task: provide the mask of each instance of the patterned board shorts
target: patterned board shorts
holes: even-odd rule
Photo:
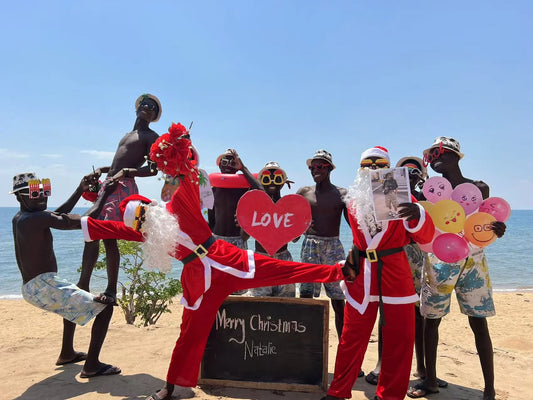
[[[427,261],[427,253],[423,252],[416,243],[411,243],[404,246],[404,249],[409,262],[410,267],[413,279],[415,290],[418,295],[420,295],[421,289],[421,279],[423,271],[424,266]]]
[[[250,289],[250,294],[255,297],[295,297],[296,288],[296,284],[288,284],[284,285],[280,285]],[[287,250],[283,251],[275,254],[270,257],[280,260],[289,261],[293,261],[292,254]],[[265,253],[257,252],[257,254],[269,255]]]
[[[492,294],[492,289],[486,257],[483,251],[479,250],[460,263],[452,264],[447,264],[436,258],[433,254],[429,254],[429,263],[426,269],[426,276],[422,284],[421,303],[420,311],[425,318],[436,319],[441,318],[450,312],[451,294],[455,290],[461,313],[474,317],[488,317],[496,315]]]
[[[345,253],[341,242],[338,237],[323,237],[312,235],[306,235],[303,242],[301,252],[301,262],[306,263],[313,263],[327,265],[333,265],[340,261],[345,259]],[[326,294],[330,299],[337,300],[342,300],[345,298],[338,282],[323,283]],[[310,296],[319,297],[322,283],[300,283],[300,297]]]
[[[232,244],[241,249],[246,250],[248,249],[247,242],[247,241],[242,240],[244,239],[240,236],[224,236],[212,234],[217,239],[222,240],[228,243]],[[236,291],[231,294],[235,295],[242,295],[248,292],[248,291],[249,290],[246,289],[242,290]]]
[[[120,203],[127,197],[134,194],[138,194],[138,188],[135,182],[134,178],[123,178],[118,184],[116,189],[108,196],[100,214],[97,219],[101,220],[122,221],[122,216],[119,207]],[[107,179],[102,186],[98,194],[100,197],[103,193],[104,187],[107,181]]]
[[[60,315],[65,319],[80,325],[84,325],[101,312],[107,306],[94,301],[94,295],[61,278],[54,272],[47,272],[39,275],[22,286],[22,293],[24,300],[37,307]]]

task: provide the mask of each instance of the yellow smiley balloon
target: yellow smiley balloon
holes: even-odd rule
[[[435,227],[444,232],[453,233],[459,233],[463,230],[465,221],[465,213],[463,207],[455,201],[447,199],[439,201],[432,206],[429,213],[434,223]]]
[[[493,215],[483,212],[478,212],[473,214],[466,219],[464,229],[464,236],[468,241],[477,246],[484,247],[495,241],[498,238],[492,229],[492,222],[496,221],[496,219]]]

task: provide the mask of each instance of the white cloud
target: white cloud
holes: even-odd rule
[[[108,160],[113,158],[114,156],[114,152],[103,151],[91,150],[81,150],[81,153],[88,154],[98,159],[104,159]]]
[[[22,153],[17,151],[11,151],[6,149],[0,148],[0,157],[5,160],[6,159],[25,159],[30,157],[30,155],[26,153]]]
[[[64,156],[60,154],[54,154],[50,153],[48,154],[42,154],[42,156],[47,158],[54,159],[62,158]]]

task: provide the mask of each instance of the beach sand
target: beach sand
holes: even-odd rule
[[[58,367],[54,365],[61,345],[62,321],[58,316],[42,311],[20,300],[0,300],[2,327],[0,353],[1,366],[0,399],[41,400],[83,399],[87,400],[116,399],[141,400],[163,385],[171,352],[178,334],[182,308],[176,302],[171,307],[172,313],[163,315],[157,325],[149,327],[138,327],[125,324],[122,312],[116,308],[100,360],[122,367],[122,375],[84,379],[79,378],[82,363]],[[532,399],[533,376],[533,293],[499,292],[495,294],[497,316],[488,319],[494,350],[497,399],[502,400]],[[451,314],[441,322],[438,367],[438,376],[448,381],[450,386],[427,398],[445,400],[482,399],[483,380],[472,334],[466,317],[461,315],[454,299]],[[305,400],[319,400],[324,394],[205,386],[191,389],[179,389],[175,392],[176,398],[215,400],[280,400],[284,399]],[[360,378],[353,387],[352,399],[372,399],[376,388]],[[377,331],[375,327],[363,365],[364,372],[372,371],[377,357]],[[333,374],[337,339],[334,328],[333,312],[330,312],[330,329],[329,380]],[[87,351],[91,324],[77,328],[75,342],[77,351]],[[412,376],[411,384],[419,382]]]

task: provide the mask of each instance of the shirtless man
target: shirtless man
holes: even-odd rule
[[[325,150],[318,150],[311,159],[307,159],[307,165],[316,184],[300,188],[296,193],[305,197],[310,204],[312,213],[312,223],[305,235],[301,252],[301,262],[332,265],[346,257],[339,236],[341,218],[343,214],[347,219],[347,211],[343,198],[347,193],[346,189],[333,185],[330,180],[330,173],[336,167],[333,163],[331,154]],[[335,313],[335,324],[339,339],[343,328],[345,302],[343,293],[338,282],[324,283],[325,290]],[[319,297],[321,284],[308,283],[300,283],[300,298],[306,298]]]
[[[240,228],[236,222],[236,212],[237,204],[242,195],[247,192],[250,188],[225,188],[213,187],[214,203],[213,208],[208,210],[208,220],[210,228],[217,239],[221,239],[242,249],[247,249],[247,245]],[[236,174],[239,170],[244,174],[252,189],[258,189],[262,190],[262,186],[243,163],[235,149],[229,149],[217,158],[217,164],[222,174]]]
[[[112,306],[94,302],[94,296],[57,276],[57,265],[53,247],[51,228],[64,230],[81,229],[80,216],[66,213],[70,212],[84,191],[98,180],[95,174],[85,176],[69,199],[54,212],[46,210],[50,189],[49,184],[38,180],[33,172],[15,175],[13,182],[13,189],[10,193],[15,195],[20,205],[20,210],[14,217],[12,222],[16,257],[17,263],[23,279],[22,294],[25,300],[38,308],[53,312],[63,316],[63,331],[62,348],[55,365],[63,365],[86,360],[81,373],[82,378],[121,373],[120,368],[99,361],[99,356],[113,311]],[[76,324],[84,325],[95,317],[95,321],[93,325],[88,353],[74,351],[73,342]],[[86,215],[98,215],[103,204],[103,198],[99,198]],[[109,185],[107,190],[112,190],[113,186]]]
[[[495,400],[493,349],[486,318],[495,315],[495,311],[487,261],[482,248],[471,249],[469,257],[455,264],[448,264],[436,258],[433,254],[429,254],[429,262],[426,266],[427,279],[422,283],[421,312],[426,319],[424,334],[424,344],[426,367],[425,380],[408,390],[407,395],[413,399],[440,392],[436,373],[436,363],[438,340],[438,328],[443,316],[449,314],[452,288],[454,289],[462,313],[468,316],[469,324],[474,336],[485,384],[483,396],[484,400]],[[432,146],[424,151],[424,162],[428,163],[434,171],[440,174],[450,182],[453,188],[463,183],[472,183],[480,189],[484,199],[489,198],[489,186],[485,183],[464,177],[458,163],[463,157],[458,140],[448,137],[437,137]],[[497,221],[492,223],[492,229],[499,238],[505,233],[506,224]]]
[[[137,117],[132,131],[126,134],[120,141],[111,166],[101,167],[95,171],[99,177],[103,172],[108,174],[103,186],[110,182],[118,182],[115,191],[108,195],[103,209],[98,218],[102,220],[122,220],[118,208],[121,201],[127,196],[139,193],[134,178],[139,177],[153,176],[157,174],[157,168],[151,163],[146,163],[152,145],[158,137],[157,133],[149,128],[149,123],[159,121],[162,109],[159,100],[153,94],[143,94],[136,101],[135,105]],[[117,242],[115,239],[105,239],[104,243],[106,254],[108,284],[105,292],[97,296],[97,300],[105,304],[116,304],[116,295],[120,258]],[[99,255],[99,241],[85,243],[82,261],[82,270],[78,286],[88,292],[91,275]],[[100,190],[99,196],[104,194],[104,190]]]

